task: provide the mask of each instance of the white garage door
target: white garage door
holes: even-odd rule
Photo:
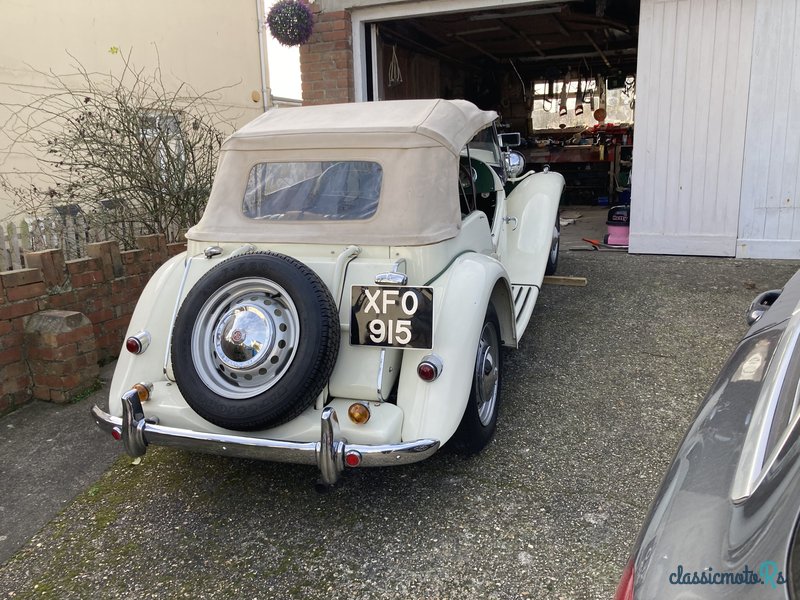
[[[630,247],[632,252],[698,255],[734,256],[736,248],[745,146],[745,133],[756,0],[642,0],[639,39],[639,50]]]
[[[752,71],[748,111],[737,257],[800,258],[800,124],[800,109],[797,102],[800,97],[800,53],[797,48],[800,37],[800,4],[795,0],[758,0],[756,13]]]

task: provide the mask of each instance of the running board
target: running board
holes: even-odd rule
[[[530,285],[512,285],[512,293],[514,306],[516,335],[518,342],[523,335],[534,309],[535,304],[539,293],[539,287]]]

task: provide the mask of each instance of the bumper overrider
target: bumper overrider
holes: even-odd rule
[[[127,454],[133,457],[144,456],[148,445],[167,446],[222,455],[278,462],[317,465],[321,472],[321,483],[335,485],[345,467],[378,467],[409,464],[423,460],[434,454],[440,446],[439,440],[423,439],[398,444],[376,445],[349,444],[341,435],[336,412],[332,407],[325,407],[321,413],[321,434],[319,442],[296,442],[202,432],[159,425],[157,418],[146,418],[137,390],[133,388],[122,396],[122,417],[115,417],[95,406],[90,411],[98,427],[123,443]]]

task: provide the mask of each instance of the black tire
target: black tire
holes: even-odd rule
[[[553,232],[553,236],[546,266],[545,275],[554,275],[556,271],[558,263],[558,258],[560,247],[560,219],[557,213]]]
[[[177,316],[172,339],[172,364],[177,384],[188,405],[209,422],[228,429],[250,431],[276,426],[292,419],[311,406],[326,384],[334,367],[339,348],[340,328],[336,305],[326,285],[312,270],[297,260],[277,253],[253,252],[227,259],[204,275],[189,292]]]
[[[470,393],[464,414],[453,439],[455,448],[464,455],[473,455],[479,453],[491,440],[495,432],[500,405],[502,364],[499,320],[494,308],[490,303],[485,317],[477,350]]]

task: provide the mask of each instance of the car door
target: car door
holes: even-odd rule
[[[506,199],[505,234],[507,238],[504,252],[501,258],[510,276],[512,285],[541,287],[553,236],[553,229],[564,184],[564,179],[560,174],[552,172],[544,172],[531,174],[520,181]]]

